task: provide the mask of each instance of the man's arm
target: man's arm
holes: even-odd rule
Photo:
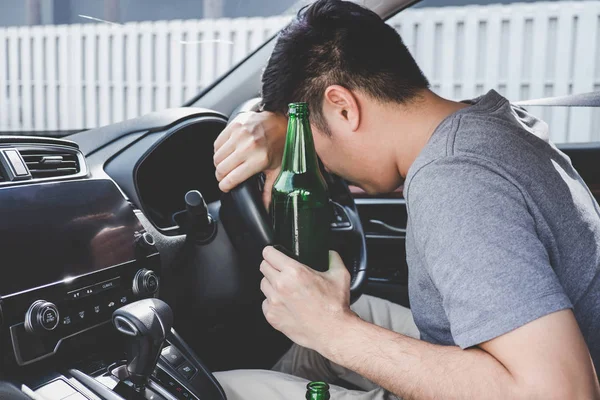
[[[261,271],[265,276],[260,286],[267,298],[262,307],[268,322],[298,344],[314,349],[332,361],[358,373],[405,399],[586,399],[600,399],[600,391],[588,350],[571,311],[565,310],[550,314],[473,348],[463,350],[458,347],[436,345],[404,336],[361,320],[349,310],[348,297],[349,274],[338,255],[332,251],[329,271],[324,273],[314,271],[268,246],[263,253],[265,259],[261,265]]]
[[[323,355],[333,361],[364,376],[405,399],[566,399],[599,399],[598,386],[589,354],[571,310],[563,310],[541,318],[511,332],[471,349],[462,350],[458,347],[434,345],[404,336],[358,319],[354,317],[346,320],[333,330],[340,333],[334,341],[324,344]]]

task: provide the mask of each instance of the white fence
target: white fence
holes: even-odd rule
[[[73,130],[100,126],[168,107],[180,105],[231,67],[287,23],[290,17],[145,22],[120,25],[96,24],[7,28],[0,29],[0,131],[55,130]],[[397,29],[429,79],[436,92],[453,99],[469,98],[493,88],[513,100],[600,90],[600,1],[576,1],[480,6],[408,9],[388,21]],[[600,112],[588,109],[533,109],[550,124],[552,139],[557,142],[600,140]]]
[[[600,90],[600,1],[576,1],[572,2],[553,2],[406,10],[389,21],[398,31],[437,92],[452,99],[462,99],[472,97],[493,88],[512,101]],[[600,140],[600,110],[532,107],[528,108],[549,123],[552,140],[558,143]]]
[[[0,131],[47,130],[75,130],[100,126],[145,114],[152,111],[180,105],[192,97],[269,38],[291,19],[287,17],[145,22],[120,25],[97,24],[0,28],[0,124]]]

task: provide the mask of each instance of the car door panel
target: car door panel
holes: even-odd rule
[[[405,306],[409,306],[408,293],[408,270],[406,262],[405,245],[407,214],[405,201],[402,197],[401,188],[386,197],[375,197],[367,194],[358,188],[351,186],[351,190],[354,196],[365,234],[368,251],[369,276],[365,290],[366,294],[387,299],[394,302]]]
[[[556,146],[570,158],[572,164],[586,183],[597,201],[600,201],[600,143],[597,142],[593,143],[579,143],[567,144]]]

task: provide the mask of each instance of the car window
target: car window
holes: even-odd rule
[[[181,106],[267,40],[289,21],[300,6],[310,2],[293,0],[68,0],[2,0],[0,7],[0,132],[7,133],[59,136],[120,121],[165,108]]]
[[[509,1],[427,0],[398,14],[388,21],[399,33],[428,78],[435,92],[448,98],[459,100],[475,97],[493,89],[513,101],[588,92],[600,89],[600,1],[564,1],[513,3]],[[600,110],[588,108],[544,107],[525,107],[549,124],[551,139],[556,143],[567,143],[600,141]]]

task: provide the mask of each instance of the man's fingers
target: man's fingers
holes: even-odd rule
[[[280,271],[282,271],[287,266],[291,266],[299,263],[297,261],[281,252],[275,248],[271,246],[267,246],[263,251],[263,258],[272,266]]]
[[[280,271],[275,267],[265,260],[263,260],[260,265],[260,271],[264,276],[273,286],[275,281],[276,282],[278,278],[278,274],[280,274]]]
[[[229,156],[219,163],[216,167],[216,177],[218,181],[222,180],[232,171],[245,161],[244,156],[240,151],[235,151],[229,155]]]
[[[275,291],[271,284],[266,277],[261,280],[260,287],[261,290],[266,297],[268,299],[272,299],[274,294],[275,294]]]
[[[335,251],[330,249],[329,254],[329,266],[330,270],[333,270],[341,268],[345,268],[344,262],[343,261],[340,255]]]
[[[267,310],[269,306],[268,299],[265,299],[262,303],[262,310],[264,315],[266,316]]]
[[[249,167],[248,162],[245,161],[239,165],[233,170],[226,175],[219,184],[220,191],[227,192],[229,191],[252,176],[256,173]]]
[[[214,144],[214,149],[216,153],[229,139],[233,130],[235,129],[236,125],[235,123],[232,123],[225,127],[225,128],[219,135],[215,141]]]
[[[334,275],[330,275],[335,279],[345,283],[343,284],[350,286],[351,282],[351,275],[344,263],[342,258],[336,251],[330,250],[329,253],[329,269],[326,273]]]
[[[228,157],[235,151],[236,147],[235,141],[233,140],[228,140],[227,142],[222,145],[219,149],[215,151],[215,153],[213,157],[213,161],[215,166],[219,165],[220,163]]]

